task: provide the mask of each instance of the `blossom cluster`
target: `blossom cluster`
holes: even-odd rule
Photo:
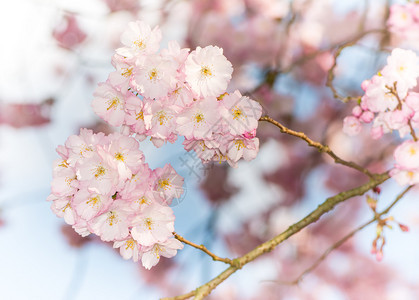
[[[419,128],[419,94],[411,90],[416,87],[419,74],[419,59],[413,51],[400,49],[393,50],[387,61],[387,65],[376,75],[370,79],[363,82],[362,87],[365,93],[361,99],[360,104],[353,109],[352,114],[344,119],[344,126],[343,130],[349,135],[357,135],[361,130],[361,123],[372,123],[371,136],[376,139],[380,138],[383,134],[397,130],[402,138],[410,133],[415,141],[407,140],[397,147],[394,153],[396,163],[395,167],[390,174],[400,185],[413,184],[419,183],[419,143],[415,133],[415,129]]]
[[[259,140],[255,137],[259,119],[262,113],[261,105],[236,91],[230,93],[226,92],[233,70],[232,65],[223,54],[223,50],[215,46],[199,47],[192,51],[182,48],[174,41],[169,42],[168,48],[160,51],[161,32],[157,27],[153,29],[143,22],[137,21],[129,24],[129,29],[122,34],[121,41],[124,47],[117,49],[111,61],[116,70],[110,74],[106,82],[100,84],[95,92],[92,106],[96,114],[113,126],[121,126],[124,134],[135,134],[140,141],[149,137],[155,146],[159,147],[168,141],[174,143],[180,135],[185,138],[183,145],[187,151],[194,150],[204,163],[212,161],[226,161],[234,167],[239,159],[252,160],[259,150]]]
[[[390,13],[387,24],[390,31],[399,35],[403,38],[407,40],[417,40],[419,37],[419,4],[410,2],[405,5],[395,4],[390,7]]]
[[[169,205],[174,198],[179,198],[183,192],[183,178],[169,165],[153,170],[145,163],[143,154],[136,139],[118,133],[114,133],[107,136],[102,133],[94,134],[91,130],[81,129],[80,134],[70,136],[63,146],[57,146],[57,152],[61,157],[54,162],[53,173],[53,180],[51,186],[52,193],[47,199],[52,202],[51,208],[56,215],[64,218],[65,222],[72,226],[76,232],[83,236],[93,233],[100,237],[105,242],[114,242],[114,247],[119,248],[122,256],[126,259],[141,260],[144,267],[148,269],[157,264],[161,256],[171,257],[184,246],[173,237],[175,215]]]
[[[378,74],[373,76],[370,80],[365,80],[362,84],[362,88],[365,92],[358,106],[354,107],[352,114],[344,119],[344,131],[349,135],[357,135],[361,130],[361,123],[372,123],[371,135],[375,139],[380,138],[383,134],[397,130],[402,138],[409,133],[415,128],[419,128],[419,94],[410,90],[417,85],[417,79],[419,75],[419,58],[412,50],[405,50],[397,48],[393,50],[387,60],[387,64]]]

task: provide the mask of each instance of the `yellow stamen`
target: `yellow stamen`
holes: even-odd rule
[[[116,212],[110,211],[108,214],[107,223],[108,221],[109,226],[113,226],[113,225],[118,223],[119,220],[118,219],[116,214],[114,213]]]
[[[130,247],[130,249],[134,249],[134,245],[135,245],[133,240],[128,240],[126,243],[126,248],[124,249],[128,250]]]
[[[109,104],[109,105],[107,109],[108,110],[110,110],[112,108],[116,109],[117,107],[120,103],[120,101],[118,97],[115,97],[110,100],[106,102]]]
[[[92,207],[98,207],[100,200],[99,196],[95,196],[97,197],[93,197],[89,199],[86,203],[87,204],[88,204]]]
[[[155,81],[159,78],[157,78],[158,76],[158,72],[156,68],[153,68],[153,69],[149,71],[148,76],[149,74],[149,80],[151,81]]]
[[[145,220],[145,224],[148,229],[151,230],[152,230],[152,228],[153,222],[151,218],[146,218]]]
[[[198,113],[194,116],[196,117],[194,118],[196,123],[200,123],[200,122],[204,121],[204,115],[202,113]]]
[[[122,161],[124,161],[124,156],[119,152],[115,154],[115,159]]]
[[[67,161],[65,160],[63,160],[61,164],[58,165],[61,167],[69,168],[67,167],[69,166]]]
[[[70,202],[68,202],[65,207],[64,207],[62,211],[65,212],[67,208],[70,208],[71,210]]]
[[[212,74],[211,69],[207,66],[202,66],[200,71],[202,76],[208,77],[213,75]]]
[[[137,115],[136,120],[139,120],[140,119],[144,121],[144,116],[143,111],[140,111]]]
[[[102,166],[101,165],[97,167],[94,176],[97,178],[105,174],[106,173],[106,169]]]
[[[236,107],[232,110],[233,112],[233,119],[237,119],[241,117],[243,114],[243,112],[237,107]]]
[[[236,139],[235,144],[237,148],[237,150],[240,150],[241,148],[245,148],[245,144],[244,144],[243,140],[237,140]]]
[[[165,123],[169,118],[164,111],[160,111],[157,113],[157,117],[160,125],[164,125]]]
[[[125,77],[128,77],[132,75],[132,73],[133,67],[128,67],[130,68],[123,68],[122,71],[121,75]]]
[[[136,47],[140,50],[144,50],[146,47],[145,43],[144,43],[143,39],[139,39],[133,42],[135,46],[138,46]]]
[[[158,181],[159,187],[162,189],[167,190],[171,185],[170,180],[169,182],[169,178],[165,178],[167,179],[162,179]]]

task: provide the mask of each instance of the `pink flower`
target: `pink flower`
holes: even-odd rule
[[[50,195],[47,199],[52,201],[51,208],[51,209],[58,217],[62,217],[67,224],[71,225],[75,224],[76,217],[73,209],[71,201],[73,197],[71,196],[57,197],[54,195]]]
[[[115,241],[113,247],[114,248],[119,248],[121,256],[126,260],[130,259],[132,258],[134,262],[138,262],[141,257],[141,253],[139,249],[140,247],[137,242],[130,237],[128,239],[120,241]]]
[[[167,141],[173,143],[177,140],[177,135],[175,134],[176,126],[176,113],[172,110],[170,106],[165,105],[165,102],[157,101],[146,99],[143,110],[144,111],[143,116],[146,130],[146,135],[151,137],[153,143],[156,147],[160,147]]]
[[[136,56],[142,57],[142,55],[155,53],[158,50],[160,41],[162,36],[160,30],[156,26],[152,31],[149,25],[141,21],[134,22],[130,22],[128,25],[128,29],[122,34],[121,39],[122,44],[127,47],[120,48],[116,50],[117,54],[129,58]]]
[[[123,123],[125,115],[125,110],[124,95],[108,83],[99,83],[99,84],[94,94],[94,98],[92,102],[92,107],[95,113],[110,124],[114,126],[121,126]]]
[[[178,198],[182,195],[183,191],[183,186],[184,180],[173,168],[170,164],[166,164],[163,168],[158,168],[154,170],[154,173],[156,180],[155,186],[153,190],[157,192],[161,198],[165,200],[165,204],[171,204],[173,198]]]
[[[114,195],[118,181],[118,173],[97,154],[96,153],[93,157],[88,160],[81,163],[77,172],[77,178],[80,182],[80,186],[88,188],[90,191],[104,195]]]
[[[156,243],[164,242],[171,236],[174,229],[174,219],[175,219],[172,208],[155,203],[149,206],[141,212],[141,214],[135,217],[132,222],[133,226],[131,232],[132,236],[140,245],[147,246],[151,246]]]
[[[396,168],[390,171],[390,176],[401,186],[418,184],[419,182],[419,170],[404,170]]]
[[[410,140],[404,142],[396,148],[394,153],[394,157],[399,168],[402,169],[408,170],[417,169],[419,168],[419,142],[415,142]]]
[[[397,48],[392,51],[391,55],[387,59],[387,64],[381,72],[386,81],[389,86],[393,86],[393,82],[397,82],[397,91],[402,99],[407,95],[408,89],[415,87],[417,84],[417,78],[419,75],[419,59],[414,51]]]
[[[170,258],[176,255],[177,250],[183,249],[183,244],[175,238],[171,238],[166,241],[161,243],[157,243],[147,249],[144,250],[142,257],[142,262],[143,266],[147,269],[151,269],[151,267],[155,266],[159,261],[161,256],[165,257]]]
[[[135,70],[132,81],[133,86],[137,89],[140,94],[147,98],[154,98],[156,99],[167,96],[169,92],[173,91],[176,86],[177,65],[171,60],[165,58],[159,55],[153,55],[146,58],[143,66]]]
[[[257,102],[252,100],[247,97],[241,95],[239,91],[236,90],[234,93],[224,96],[221,102],[225,109],[222,110],[222,114],[229,130],[231,135],[241,135],[246,132],[250,132],[258,127],[258,121],[260,118],[262,113],[262,109],[261,105]]]
[[[109,135],[110,144],[105,148],[107,153],[109,154],[107,162],[111,166],[118,171],[119,175],[127,179],[131,178],[133,172],[137,172],[139,168],[142,164],[144,160],[142,151],[139,150],[139,143],[134,139],[130,137],[122,135],[119,133],[116,133]],[[129,174],[125,176],[123,174]]]
[[[409,92],[406,98],[405,99],[406,104],[414,111],[416,112],[419,111],[419,93],[413,92]]]
[[[400,32],[406,29],[408,29],[414,24],[414,20],[412,15],[410,11],[407,6],[398,5],[396,4],[397,5],[392,5],[390,8],[390,13],[389,18],[387,24],[392,32]]]
[[[68,161],[73,167],[76,161],[85,158],[89,158],[93,156],[96,151],[96,146],[101,144],[101,143],[105,142],[105,136],[103,133],[93,134],[93,131],[88,129],[82,128],[79,135],[72,135],[66,140],[65,147],[70,150],[71,156]]]
[[[91,220],[90,223],[92,230],[96,235],[100,236],[103,241],[107,241],[120,240],[124,239],[128,236],[129,232],[128,228],[129,224],[128,219],[129,210],[127,209],[127,205],[125,201],[119,200],[115,200],[111,205],[107,211]]]
[[[225,91],[230,80],[233,69],[231,64],[223,54],[223,49],[215,46],[208,46],[204,48],[198,47],[193,51],[192,51],[186,60],[185,67],[186,80],[189,84],[194,92],[201,96],[218,96]]]
[[[343,123],[343,132],[350,136],[354,136],[360,133],[361,129],[362,129],[360,121],[355,117],[353,116],[348,116],[346,117],[345,117]]]
[[[95,217],[112,203],[112,198],[108,196],[95,193],[91,193],[86,189],[80,189],[75,195],[73,201],[73,205],[78,215],[85,220],[88,221]]]
[[[178,134],[185,136],[186,139],[206,139],[211,138],[213,131],[216,131],[216,128],[219,124],[216,123],[220,121],[219,107],[217,99],[214,97],[208,97],[197,101],[193,105],[181,112],[176,120],[177,124],[177,130]]]
[[[65,21],[65,25],[60,28],[56,28],[53,33],[53,36],[57,41],[61,47],[65,48],[70,49],[76,46],[84,41],[86,37],[86,35],[79,27],[76,19],[74,15],[70,14],[64,16]]]
[[[61,197],[62,196],[67,196],[72,195],[76,192],[79,185],[77,181],[76,170],[68,165],[66,161],[60,159],[55,161],[54,160],[53,180],[51,184],[51,189],[54,195]]]
[[[369,84],[364,96],[362,97],[362,101],[367,109],[373,112],[383,112],[387,110],[393,110],[397,107],[398,103],[396,96],[389,92],[388,88],[386,86],[392,87],[393,83],[388,83],[385,77],[376,75],[372,77],[370,84]]]
[[[227,157],[234,162],[236,162],[241,158],[243,157],[246,161],[249,161],[255,158],[258,152],[259,148],[259,141],[258,137],[253,139],[235,139],[231,141],[228,145],[227,152]]]

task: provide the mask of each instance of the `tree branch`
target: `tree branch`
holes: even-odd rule
[[[288,128],[268,116],[264,116],[259,119],[259,121],[265,121],[270,123],[278,127],[282,133],[285,133],[299,138],[307,142],[309,146],[317,148],[320,152],[324,152],[334,159],[336,163],[355,169],[363,173],[369,177],[372,178],[374,175],[365,168],[355,163],[350,161],[346,161],[337,156],[328,146],[312,140],[304,133],[295,131]]]
[[[187,240],[175,232],[173,232],[174,237],[180,241],[193,247],[202,251],[208,255],[215,261],[219,261],[232,265],[232,260],[231,260],[227,258],[222,258],[216,255],[211,252],[203,245],[199,245]]]
[[[350,190],[342,192],[334,196],[328,198],[313,211],[298,222],[292,225],[285,231],[266,242],[258,246],[246,254],[236,259],[232,260],[232,265],[223,272],[213,279],[194,290],[186,294],[170,298],[162,298],[162,300],[182,300],[195,296],[195,300],[200,300],[211,293],[212,290],[234,273],[245,265],[263,254],[271,251],[278,245],[307,226],[317,221],[320,217],[334,208],[338,204],[346,200],[355,196],[360,196],[369,190],[384,182],[390,178],[389,171],[381,174],[376,174],[365,184]]]
[[[404,195],[414,186],[409,186],[400,193],[392,203],[384,210],[380,213],[376,214],[372,219],[358,227],[346,235],[341,239],[327,249],[311,266],[304,271],[294,280],[288,283],[292,285],[297,284],[302,280],[304,276],[313,271],[320,263],[324,261],[331,252],[339,247],[358,232],[374,222],[380,219],[384,215],[388,213],[396,203],[404,197]]]

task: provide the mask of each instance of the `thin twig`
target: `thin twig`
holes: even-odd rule
[[[175,232],[173,232],[174,237],[180,241],[193,247],[202,251],[208,255],[215,261],[217,261],[224,262],[224,263],[232,265],[232,260],[225,258],[220,257],[214,254],[210,251],[203,245],[199,245],[187,240]]]
[[[376,174],[365,184],[351,190],[345,191],[327,199],[308,215],[296,223],[292,225],[285,231],[266,242],[258,246],[246,254],[236,259],[232,260],[232,265],[223,272],[210,281],[204,284],[193,291],[186,294],[170,298],[163,298],[160,300],[181,300],[190,298],[194,296],[196,300],[201,300],[220,284],[238,270],[248,263],[254,260],[260,256],[273,250],[277,246],[304,228],[318,220],[321,216],[330,211],[338,204],[355,196],[360,196],[369,190],[375,187],[390,178],[389,171],[381,174]]]
[[[295,131],[288,128],[268,116],[264,116],[259,119],[259,121],[265,121],[270,123],[278,127],[282,133],[285,133],[299,138],[307,142],[308,145],[317,148],[320,152],[324,152],[334,159],[336,163],[355,169],[363,173],[372,179],[373,174],[366,169],[353,162],[349,161],[349,162],[342,159],[335,154],[328,146],[312,140],[304,133]]]
[[[328,248],[311,266],[304,271],[294,280],[288,283],[292,285],[297,284],[302,280],[304,276],[313,271],[319,264],[325,260],[330,253],[339,247],[358,232],[374,222],[380,219],[383,215],[387,214],[398,201],[401,200],[404,196],[413,186],[408,186],[403,192],[399,194],[391,204],[384,210],[380,213],[376,214],[372,219],[358,227],[346,235],[341,239]]]
[[[335,77],[334,72],[335,69],[337,65],[337,60],[343,50],[348,47],[355,45],[358,41],[367,35],[373,33],[380,33],[385,34],[387,30],[381,29],[374,29],[372,30],[366,31],[351,40],[340,45],[337,49],[334,55],[334,62],[332,66],[329,70],[328,72],[326,86],[329,87],[332,92],[335,99],[338,99],[345,103],[352,100],[357,100],[360,98],[358,97],[350,97],[352,96],[345,97],[340,95],[337,91],[333,84],[333,81]]]

